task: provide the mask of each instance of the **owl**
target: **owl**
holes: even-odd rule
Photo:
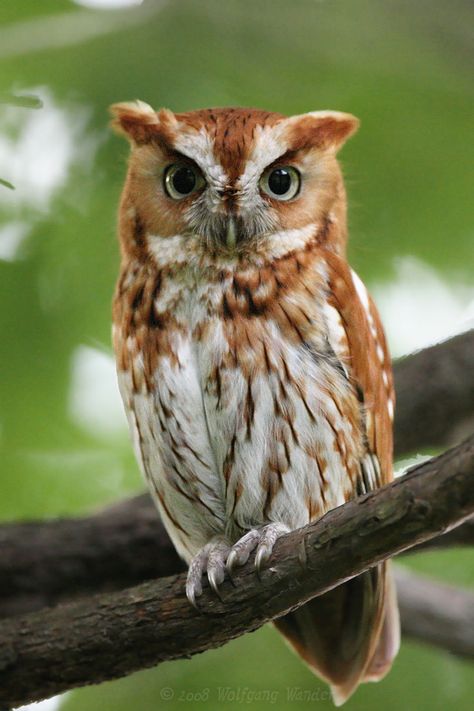
[[[131,142],[131,154],[119,212],[121,267],[113,304],[113,335],[119,384],[138,461],[174,546],[189,565],[186,590],[190,603],[197,604],[204,575],[216,592],[224,579],[253,555],[257,572],[269,562],[276,538],[322,517],[329,510],[392,480],[392,427],[394,396],[390,360],[380,318],[367,290],[346,260],[346,194],[336,152],[358,127],[358,120],[349,114],[322,110],[292,117],[254,109],[222,108],[175,113],[139,102],[113,105],[113,126]],[[312,669],[331,686],[334,702],[341,705],[362,681],[381,679],[388,671],[399,647],[399,623],[396,598],[389,565],[385,563],[277,620],[275,624]]]

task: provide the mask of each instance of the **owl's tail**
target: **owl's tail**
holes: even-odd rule
[[[297,610],[275,621],[275,625],[316,674],[330,684],[334,702],[338,706],[343,704],[355,690],[361,681],[379,681],[389,670],[398,651],[400,640],[399,619],[395,587],[389,561],[377,567],[325,594],[312,600]]]

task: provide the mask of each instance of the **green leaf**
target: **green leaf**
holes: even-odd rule
[[[15,186],[11,183],[10,182],[0,178],[0,185],[2,185],[5,187],[10,189],[11,190],[15,190]]]
[[[33,95],[26,95],[18,96],[7,94],[0,94],[0,104],[6,104],[19,107],[33,109],[38,109],[42,108],[43,104],[42,100],[38,97]]]

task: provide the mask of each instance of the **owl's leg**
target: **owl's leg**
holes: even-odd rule
[[[226,566],[228,572],[231,577],[235,568],[246,563],[251,553],[256,549],[255,560],[255,567],[258,574],[271,557],[272,551],[275,543],[278,538],[290,531],[289,527],[281,523],[270,523],[258,529],[252,529],[234,544],[228,556]]]

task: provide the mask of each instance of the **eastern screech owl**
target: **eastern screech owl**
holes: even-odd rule
[[[367,290],[346,261],[346,196],[335,153],[359,125],[350,114],[325,111],[290,117],[253,109],[215,109],[176,114],[138,102],[113,105],[114,126],[131,140],[132,151],[120,208],[121,270],[114,301],[114,342],[120,387],[138,459],[167,530],[179,554],[189,563],[187,594],[192,603],[201,592],[202,575],[217,589],[227,571],[245,562],[254,549],[257,569],[268,561],[277,536],[321,517],[326,511],[392,480],[392,425],[394,398],[390,360],[379,316]],[[399,646],[399,625],[396,600],[389,568],[385,564],[312,601],[275,623],[315,672],[330,683],[336,703],[342,703],[362,681],[380,679],[388,670]]]

